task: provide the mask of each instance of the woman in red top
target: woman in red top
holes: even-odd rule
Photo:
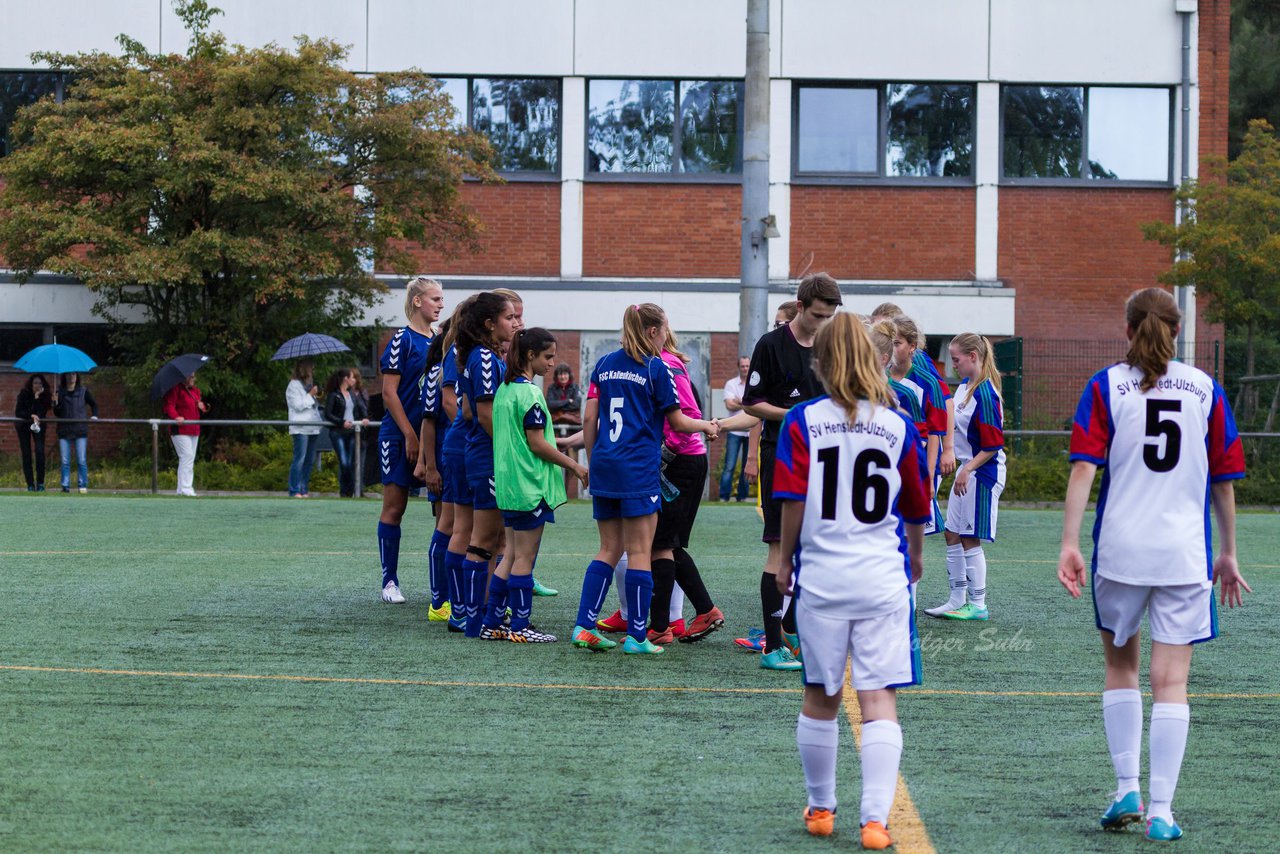
[[[200,431],[198,422],[202,414],[208,410],[208,406],[201,400],[201,392],[195,385],[195,377],[193,373],[165,394],[163,405],[164,416],[180,423],[172,429],[171,439],[178,457],[177,482],[177,495],[196,496],[193,487],[194,464]]]

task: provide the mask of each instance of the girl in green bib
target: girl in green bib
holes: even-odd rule
[[[554,521],[554,509],[567,500],[560,466],[572,472],[586,488],[589,476],[586,467],[557,449],[546,401],[534,378],[547,376],[556,363],[556,339],[545,329],[536,327],[519,330],[509,349],[505,375],[492,406],[496,500],[506,528],[506,541],[513,554],[508,580],[499,577],[503,567],[497,569],[490,588],[490,603],[502,597],[494,597],[494,587],[506,584],[506,600],[512,611],[508,638],[515,643],[553,643],[557,637],[537,630],[530,623],[533,588],[533,564],[538,552],[544,524]],[[487,608],[485,627],[500,627],[504,609]]]

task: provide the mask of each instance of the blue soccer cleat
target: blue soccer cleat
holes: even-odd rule
[[[1130,791],[1112,802],[1100,820],[1101,828],[1108,831],[1122,831],[1130,824],[1141,821],[1143,812],[1143,805],[1139,791]]]
[[[1147,819],[1146,832],[1146,839],[1153,841],[1170,841],[1178,839],[1183,835],[1183,831],[1176,822],[1157,817]]]

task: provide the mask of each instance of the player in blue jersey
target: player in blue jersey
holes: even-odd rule
[[[392,336],[381,357],[382,393],[386,413],[379,428],[378,449],[383,489],[383,506],[377,529],[377,537],[382,569],[381,599],[385,602],[401,605],[405,600],[399,586],[398,563],[401,532],[400,527],[410,491],[423,485],[414,475],[418,460],[422,411],[422,391],[426,378],[426,358],[432,335],[432,324],[437,320],[444,306],[443,288],[436,280],[420,275],[406,285],[405,313],[409,323]]]
[[[621,349],[603,356],[595,365],[590,380],[596,386],[598,398],[588,400],[584,412],[584,441],[588,450],[593,511],[599,530],[601,548],[585,572],[576,627],[571,634],[573,645],[600,652],[618,645],[600,635],[596,622],[613,578],[614,568],[624,550],[629,555],[625,589],[628,603],[628,633],[623,652],[635,654],[660,654],[663,648],[647,640],[649,609],[652,596],[651,554],[661,496],[659,483],[663,421],[682,433],[702,432],[714,438],[719,430],[712,422],[691,419],[681,412],[673,377],[660,355],[667,333],[667,318],[660,306],[646,303],[630,306],[624,311]]]
[[[925,350],[925,336],[914,322],[894,303],[883,303],[874,310],[871,320],[890,319],[895,322],[904,340],[901,349],[895,356],[895,361],[901,360],[906,363],[906,377],[923,388],[934,406],[945,410],[945,427],[940,427],[939,446],[935,449],[931,436],[926,439],[929,448],[927,459],[935,495],[942,477],[954,473],[956,462],[952,436],[954,429],[954,403],[950,390],[940,374],[933,360]],[[937,533],[931,526],[926,526],[926,534]]]
[[[493,471],[492,402],[503,377],[505,365],[502,356],[517,330],[517,315],[509,298],[489,292],[481,292],[467,312],[460,316],[455,346],[459,371],[459,388],[464,388],[466,410],[468,414],[466,443],[463,457],[472,510],[471,536],[463,566],[463,596],[466,607],[466,637],[480,637],[491,561],[501,544],[503,533],[502,515],[497,505]]]
[[[427,356],[427,378],[423,388],[423,410],[418,465],[414,475],[426,485],[430,500],[437,509],[436,524],[429,547],[431,604],[428,613],[428,620],[434,622],[449,620],[452,614],[452,604],[460,594],[460,588],[452,585],[446,559],[448,545],[454,529],[455,505],[445,487],[445,466],[443,452],[450,422],[456,410],[456,398],[452,395],[457,376],[450,385],[445,386],[446,356],[451,357],[452,329],[454,316],[444,321],[434,337]]]
[[[1100,820],[1103,830],[1120,830],[1144,817],[1138,780],[1144,715],[1140,687],[1140,623],[1146,615],[1151,637],[1149,673],[1153,701],[1149,732],[1150,803],[1146,811],[1146,837],[1161,842],[1182,836],[1171,808],[1190,727],[1186,690],[1194,644],[1217,637],[1217,620],[1212,587],[1220,582],[1222,605],[1236,607],[1250,588],[1240,574],[1236,558],[1234,481],[1245,474],[1243,447],[1222,387],[1204,372],[1172,360],[1181,313],[1171,295],[1157,287],[1134,292],[1125,311],[1130,347],[1125,361],[1098,372],[1086,386],[1075,415],[1070,450],[1071,465],[1057,578],[1076,599],[1089,579],[1079,545],[1081,523],[1097,468],[1105,467],[1093,531],[1092,585],[1095,615],[1104,648],[1105,678],[1102,706],[1105,733],[1117,779],[1116,796]],[[1208,505],[1212,504],[1221,542],[1216,560],[1214,555]]]
[[[811,835],[828,836],[835,830],[836,772],[840,728],[837,719],[848,673],[862,713],[860,833],[863,849],[881,850],[893,844],[886,827],[896,788],[903,741],[896,711],[896,688],[920,683],[920,659],[908,579],[919,572],[924,522],[929,515],[929,489],[920,472],[923,457],[915,427],[897,406],[864,328],[855,315],[837,315],[817,333],[813,347],[814,365],[826,394],[790,408],[779,431],[772,493],[781,505],[780,563],[776,582],[781,593],[795,592],[797,626],[803,657],[804,698],[795,733],[809,798],[803,819]]]
[[[461,319],[476,301],[474,295],[463,300],[454,311],[448,332],[443,333],[444,356],[441,367],[440,405],[448,421],[441,447],[442,502],[452,508],[452,524],[444,558],[444,565],[450,591],[451,611],[448,627],[450,632],[462,633],[465,629],[464,579],[462,569],[471,535],[472,523],[472,500],[465,473],[465,451],[467,432],[466,386],[459,373],[456,355],[456,338]]]

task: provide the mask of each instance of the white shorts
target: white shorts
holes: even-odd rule
[[[1162,586],[1132,585],[1109,579],[1094,573],[1092,588],[1097,627],[1114,635],[1113,644],[1118,647],[1124,646],[1139,630],[1143,614],[1147,613],[1151,639],[1165,644],[1186,645],[1209,640],[1217,636],[1216,606],[1214,601],[1212,584],[1209,580],[1193,584]]]
[[[978,481],[976,477],[971,475],[965,495],[957,495],[953,483],[948,499],[945,522],[945,529],[961,536],[991,541],[995,540],[997,528],[998,501],[1004,487],[1003,480],[989,486]]]
[[[822,616],[809,611],[802,592],[796,604],[796,618],[803,663],[803,681],[805,685],[822,686],[829,697],[839,694],[845,682],[846,664],[850,663],[852,685],[857,690],[872,690],[921,684],[921,666],[913,606],[909,602],[893,613],[875,618],[850,620]]]

